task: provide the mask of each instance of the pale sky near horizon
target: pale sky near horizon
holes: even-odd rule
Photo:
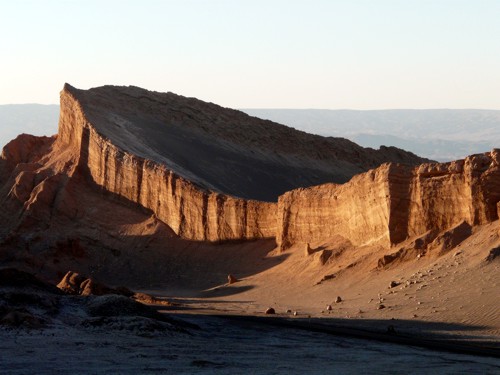
[[[58,103],[60,91],[65,81],[84,89],[107,84],[134,85],[157,91],[169,91],[234,108],[318,108],[339,109],[434,108],[469,108],[500,109],[500,0],[302,0],[204,0],[161,1],[75,0],[0,0],[1,55],[0,60],[0,104],[23,103]]]

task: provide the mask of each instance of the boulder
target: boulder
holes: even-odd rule
[[[227,277],[228,281],[228,284],[233,284],[239,281],[236,277],[231,274],[230,273]]]
[[[275,314],[275,309],[271,307],[267,309],[266,308],[265,314]]]

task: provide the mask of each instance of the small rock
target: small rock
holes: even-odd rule
[[[293,315],[296,316],[298,315],[298,312],[296,311],[294,311]]]
[[[399,285],[399,283],[395,281],[391,281],[390,284],[390,288],[393,288]]]
[[[326,309],[327,311],[331,311],[333,309],[331,305],[327,305]]]
[[[265,311],[265,314],[275,314],[275,309],[271,307],[269,308]]]
[[[287,309],[286,312],[288,314],[292,313],[292,310],[291,309]]]
[[[379,304],[377,308],[379,310],[386,308],[385,307],[385,305],[381,304]]]
[[[228,284],[233,284],[239,281],[236,277],[231,274],[230,273],[227,277],[228,281]]]
[[[342,302],[342,298],[340,296],[336,296],[338,297],[336,298],[335,303],[338,303]]]

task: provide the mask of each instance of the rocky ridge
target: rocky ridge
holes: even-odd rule
[[[328,184],[290,191],[280,196],[278,204],[278,227],[277,242],[284,249],[297,242],[311,242],[331,237],[339,234],[350,240],[354,245],[365,245],[375,243],[390,246],[402,242],[411,237],[420,236],[430,231],[437,233],[453,227],[464,221],[472,226],[485,224],[498,219],[497,204],[500,200],[500,150],[494,150],[487,153],[469,156],[465,159],[448,163],[428,163],[415,167],[399,164],[384,164],[378,168],[354,177],[351,181],[342,185]]]
[[[282,190],[328,180],[342,180],[384,160],[402,160],[415,164],[422,159],[398,149],[372,150],[364,149],[346,140],[314,136],[211,104],[169,93],[156,93],[133,87],[119,87],[107,86],[84,91],[65,84],[62,94],[58,138],[22,136],[7,145],[2,154],[5,174],[11,177],[5,187],[9,195],[23,205],[26,213],[57,208],[76,219],[80,211],[70,185],[83,178],[105,191],[148,209],[183,239],[211,242],[274,237],[277,229],[275,203],[240,198],[236,196],[276,199]]]
[[[165,223],[178,238],[193,241],[212,242],[274,238],[282,251],[297,242],[311,242],[340,235],[354,245],[379,244],[387,247],[430,231],[443,231],[464,221],[471,225],[488,223],[498,218],[499,153],[495,150],[451,163],[420,163],[424,160],[401,150],[391,149],[374,150],[361,148],[346,140],[314,136],[211,104],[171,94],[153,93],[139,88],[106,86],[85,91],[66,85],[61,93],[61,110],[58,137],[37,137],[22,135],[5,147],[0,159],[1,193],[5,209],[2,215],[2,238],[6,244],[15,232],[28,244],[22,228],[37,223],[48,228],[61,217],[77,222],[89,214],[90,207],[81,207],[79,195],[83,186],[131,207],[140,207],[155,220]],[[326,179],[339,182],[384,160],[403,161],[408,164],[391,162],[356,175],[347,183],[330,183],[311,187],[292,189]],[[76,254],[82,251],[71,240],[64,248]],[[277,203],[256,200],[262,196],[278,199]]]

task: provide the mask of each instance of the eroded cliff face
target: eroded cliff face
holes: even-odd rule
[[[138,204],[150,210],[161,220],[169,226],[181,237],[192,240],[213,241],[239,240],[274,237],[276,229],[275,204],[236,198],[204,189],[179,176],[160,163],[127,152],[119,148],[97,131],[93,124],[88,120],[82,107],[70,89],[64,89],[61,95],[61,109],[58,144],[59,149],[69,148],[78,150],[78,172],[91,178],[92,182],[106,191]]]
[[[168,226],[183,239],[210,242],[274,238],[283,250],[297,242],[312,242],[340,235],[355,245],[378,244],[388,247],[429,231],[443,231],[464,222],[473,225],[488,223],[498,218],[497,206],[500,199],[500,154],[497,150],[484,154],[471,156],[463,160],[445,164],[427,163],[416,167],[388,162],[377,168],[355,176],[345,184],[327,184],[292,190],[280,196],[277,203],[238,198],[211,188],[217,184],[216,178],[188,178],[197,168],[186,169],[191,164],[204,161],[198,156],[188,159],[170,157],[177,147],[184,147],[191,142],[191,136],[199,135],[198,122],[187,121],[193,116],[202,116],[201,111],[214,105],[195,102],[195,108],[185,109],[186,99],[170,94],[154,94],[150,97],[142,97],[144,90],[134,88],[123,92],[118,88],[101,88],[91,95],[67,85],[62,92],[58,137],[37,137],[22,135],[5,147],[0,160],[1,201],[5,209],[0,215],[3,223],[1,234],[18,225],[36,221],[47,226],[58,214],[77,220],[88,208],[79,206],[77,192],[79,183],[91,184],[93,188],[145,209]],[[143,124],[139,113],[136,123],[131,123],[133,111],[113,112],[128,100],[139,101],[141,110],[158,107],[165,96],[178,103],[160,114],[168,124],[160,124],[146,113]],[[227,119],[214,125],[222,137],[217,146],[225,150],[220,156],[230,149],[249,153],[249,142],[237,138]],[[269,174],[277,164],[305,168],[314,156],[319,163],[321,155],[310,156],[305,147],[284,157],[277,153],[269,163]],[[256,175],[239,174],[232,164],[224,187],[238,175],[240,185],[250,184]],[[168,134],[174,136],[172,143],[155,143],[155,137],[164,125],[172,127]],[[147,133],[148,143],[133,135],[136,130]],[[123,96],[115,104],[110,92]],[[172,145],[173,149],[162,149],[161,145]],[[253,150],[263,153],[261,144]],[[221,173],[220,167],[207,171]],[[192,130],[184,133],[183,125]],[[236,149],[236,144],[242,144],[243,149]],[[212,132],[205,142],[214,138]],[[311,173],[315,169],[302,169]],[[280,129],[288,134],[293,131]]]
[[[356,245],[362,245],[374,243],[389,246],[399,243],[410,237],[422,235],[429,231],[439,232],[455,226],[464,221],[470,225],[481,225],[498,219],[497,204],[500,200],[500,151],[494,150],[488,153],[470,156],[465,159],[448,163],[437,163],[423,164],[416,168],[395,164],[386,164],[376,169],[354,177],[351,181],[343,185],[323,185],[306,189],[293,190],[281,196],[278,203],[278,223],[277,241],[283,250],[296,242],[311,242],[331,237],[336,234],[340,234]]]
[[[327,184],[305,189],[299,189],[286,193],[279,198],[278,205],[278,221],[277,242],[284,249],[297,242],[311,242],[332,237],[339,234],[348,239],[355,245],[376,241],[389,244],[389,202],[388,198],[389,190],[387,176],[391,165],[385,165],[380,168],[354,177],[351,181],[343,185]]]
[[[399,162],[417,165],[425,160],[411,153],[394,148],[368,149],[342,138],[324,137],[305,133],[279,124],[249,116],[241,112],[198,100],[169,93],[153,92],[136,87],[104,86],[81,91],[66,84],[61,97],[62,118],[64,125],[59,131],[66,143],[79,142],[78,129],[88,122],[91,137],[94,132],[120,150],[140,158],[150,160],[162,165],[177,175],[207,190],[250,200],[276,202],[279,195],[295,188],[318,185],[327,182],[344,183],[357,174],[378,166],[384,162]]]

